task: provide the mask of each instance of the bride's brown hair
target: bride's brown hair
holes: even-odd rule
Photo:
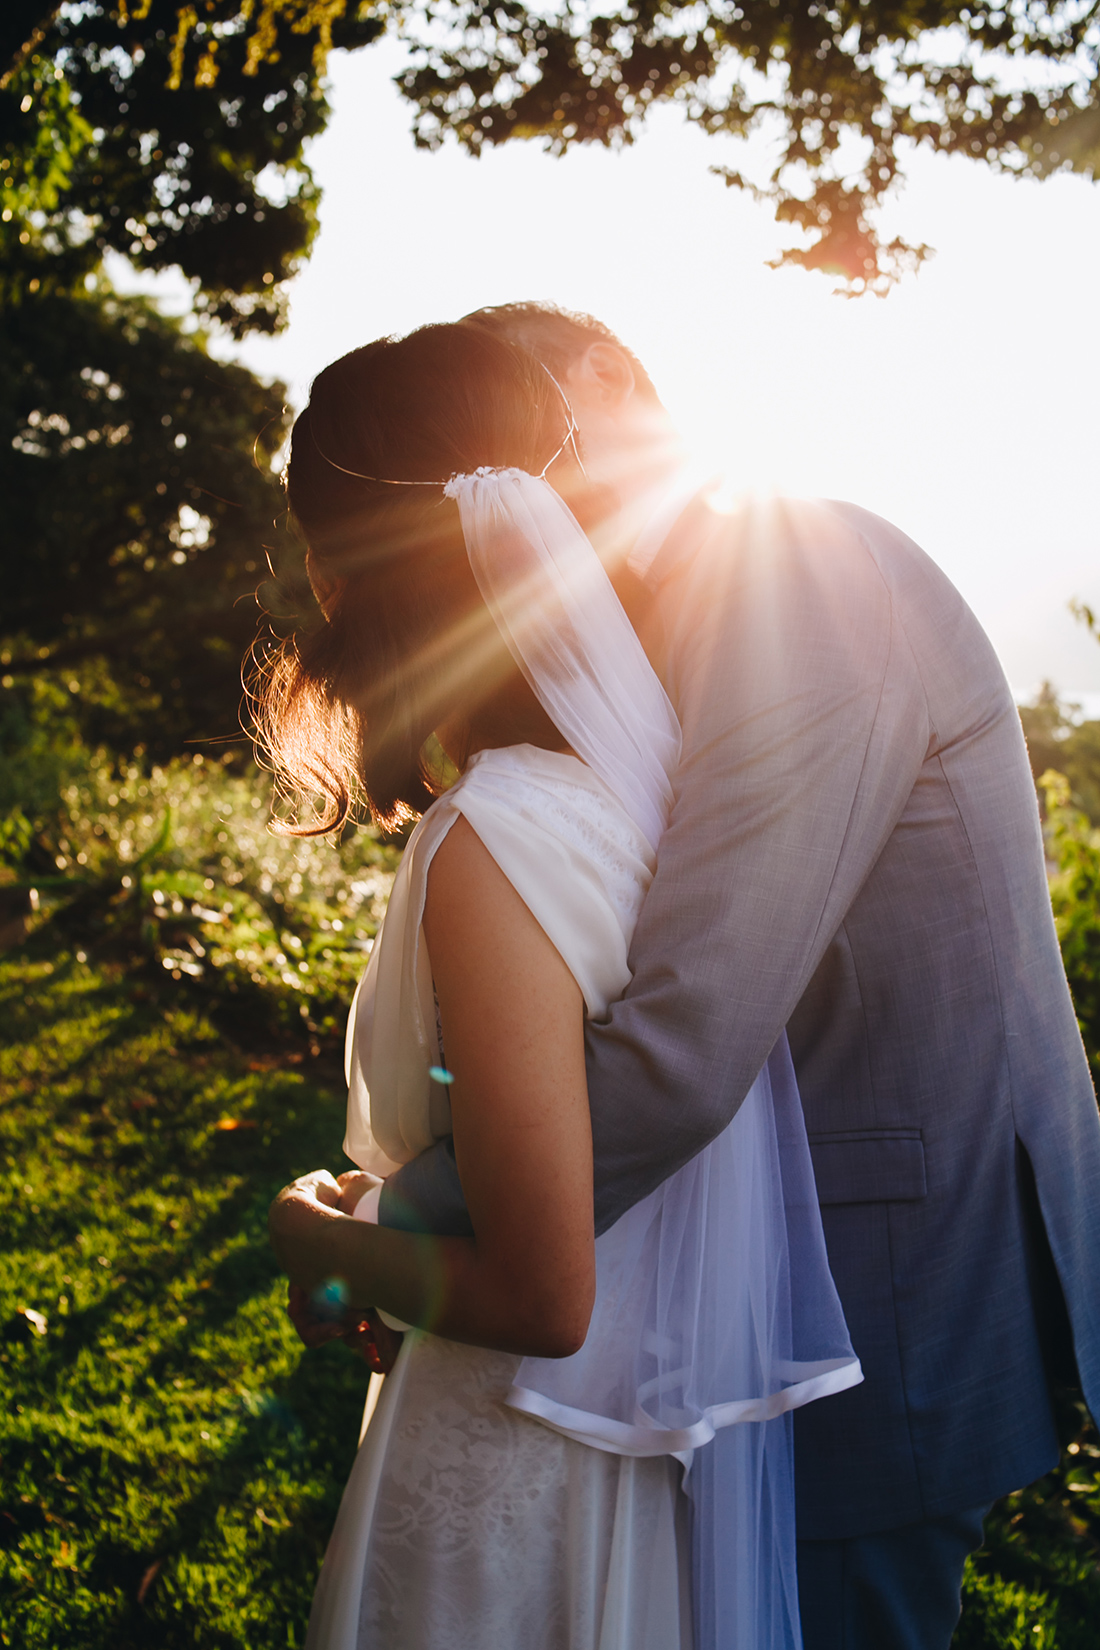
[[[531,743],[561,750],[560,735],[511,661],[480,596],[468,563],[456,504],[443,496],[442,482],[482,466],[513,466],[539,475],[562,446],[571,422],[561,392],[534,356],[471,322],[421,328],[403,339],[381,339],[342,357],[314,380],[309,405],[295,423],[286,478],[290,507],[307,543],[306,568],[324,613],[320,623],[280,644],[262,663],[252,692],[257,740],[285,793],[321,799],[312,819],[281,826],[297,835],[319,835],[345,824],[364,800],[374,819],[389,829],[424,810],[436,790],[422,754],[428,736],[446,720],[462,719],[477,744]],[[397,481],[435,482],[434,486],[396,486]]]

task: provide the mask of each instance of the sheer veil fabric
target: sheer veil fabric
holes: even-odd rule
[[[790,1411],[861,1380],[828,1266],[805,1130],[786,1040],[782,1037],[726,1131],[597,1240],[597,1298],[586,1344],[569,1360],[523,1359],[506,1402],[578,1443],[621,1456],[676,1456],[691,1502],[695,1650],[799,1650]],[[669,812],[681,738],[676,716],[585,533],[548,483],[517,471],[484,471],[452,481],[474,574],[511,652],[575,756],[521,747],[481,752],[414,830],[348,1024],[348,1153],[361,1167],[384,1175],[451,1131],[447,1093],[429,1074],[440,1060],[431,976],[420,925],[430,860],[458,815],[465,816],[574,972],[590,1016],[600,1018],[629,982],[628,948]]]

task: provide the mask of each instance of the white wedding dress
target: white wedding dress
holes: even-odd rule
[[[523,1359],[410,1331],[376,1405],[348,1481],[315,1597],[306,1650],[798,1650],[789,1418],[792,1408],[860,1380],[826,1262],[801,1113],[783,1039],[726,1132],[597,1240],[597,1299],[586,1346],[569,1360]],[[429,1075],[441,1061],[429,963],[420,928],[430,858],[460,813],[465,816],[576,975],[590,1017],[601,1018],[629,981],[628,943],[656,862],[652,842],[600,777],[577,758],[524,746],[475,754],[461,780],[431,807],[411,837],[349,1026],[349,1155],[381,1175],[450,1132],[447,1090]]]

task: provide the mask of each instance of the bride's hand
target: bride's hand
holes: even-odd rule
[[[365,1194],[381,1184],[379,1177],[360,1170],[346,1172],[337,1177],[337,1184],[340,1190],[340,1194],[337,1206],[344,1214],[353,1215],[356,1207]]]
[[[340,1200],[340,1189],[343,1177],[338,1181],[329,1171],[322,1169],[309,1172],[292,1182],[286,1191],[300,1191],[331,1208],[338,1208]]]
[[[343,1339],[348,1336],[351,1315],[346,1314],[335,1319],[330,1312],[318,1313],[310,1293],[299,1285],[291,1283],[288,1290],[287,1311],[293,1325],[301,1340],[307,1347],[312,1348],[336,1339]]]
[[[332,1224],[344,1218],[339,1208],[341,1189],[329,1171],[319,1170],[300,1177],[282,1190],[272,1203],[269,1213],[269,1236],[279,1262],[292,1281],[311,1288],[332,1270],[326,1255],[327,1241],[332,1235]]]

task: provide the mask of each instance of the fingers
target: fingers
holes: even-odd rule
[[[330,1207],[336,1208],[340,1203],[341,1186],[328,1170],[314,1170],[291,1183],[293,1188]]]
[[[287,1310],[298,1336],[307,1348],[312,1349],[340,1338],[377,1373],[388,1374],[394,1365],[403,1337],[386,1326],[373,1311],[348,1307],[338,1318],[316,1311],[314,1295],[298,1285],[291,1284],[288,1291]]]
[[[365,1318],[348,1328],[345,1328],[341,1336],[346,1345],[366,1362],[374,1370],[377,1366],[377,1356],[370,1324]]]
[[[337,1338],[343,1333],[340,1323],[319,1315],[313,1310],[309,1294],[298,1285],[291,1284],[288,1293],[287,1310],[296,1331],[300,1338],[307,1347],[315,1347]]]
[[[269,1215],[269,1233],[278,1253],[281,1240],[291,1237],[297,1231],[306,1231],[322,1210],[339,1212],[340,1188],[332,1175],[327,1170],[317,1170],[298,1178],[280,1191],[270,1206]]]
[[[279,1193],[270,1207],[268,1221],[269,1238],[281,1268],[296,1282],[308,1284],[326,1276],[333,1270],[333,1228],[342,1226],[347,1218],[336,1206],[340,1192],[331,1176],[328,1188],[318,1175],[294,1182]],[[331,1202],[314,1194],[318,1189],[331,1191]]]
[[[384,1375],[392,1370],[404,1339],[403,1333],[392,1329],[372,1310],[368,1315],[376,1357],[371,1363],[374,1370]]]
[[[342,1337],[340,1326],[331,1322],[325,1323],[313,1318],[300,1319],[291,1314],[291,1320],[300,1339],[307,1348],[314,1349],[331,1341]]]
[[[364,1358],[374,1372],[383,1375],[390,1373],[394,1365],[403,1340],[403,1335],[390,1329],[373,1310],[357,1315],[358,1321],[345,1330],[342,1337],[346,1344]]]
[[[379,1178],[364,1171],[345,1172],[338,1177],[338,1184],[341,1190],[338,1207],[344,1214],[353,1215],[356,1207],[366,1193],[381,1184]]]

